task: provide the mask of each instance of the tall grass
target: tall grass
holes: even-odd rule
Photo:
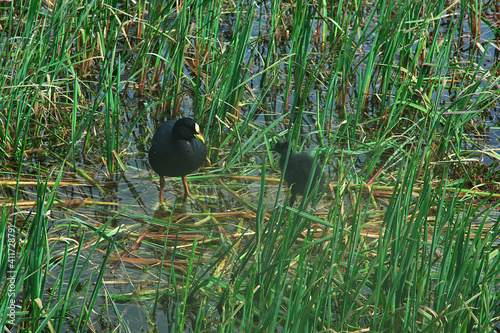
[[[89,320],[91,313],[83,308],[92,309],[101,285],[107,259],[114,243],[113,236],[116,232],[109,232],[104,229],[94,231],[92,237],[97,237],[90,250],[85,249],[83,242],[76,242],[74,238],[75,231],[82,222],[77,219],[60,220],[55,223],[51,222],[52,211],[56,198],[56,191],[47,186],[47,181],[38,178],[36,204],[33,210],[8,214],[9,207],[4,205],[2,216],[2,238],[8,245],[2,253],[2,274],[7,280],[2,289],[2,312],[13,316],[2,316],[2,327],[10,328],[15,331],[38,331],[43,330],[60,331],[67,326],[67,320],[72,317],[75,310],[80,314],[76,328],[84,327]],[[100,269],[91,270],[92,262],[97,258],[92,258],[100,243],[101,238],[106,238],[108,251],[102,260]],[[54,189],[58,187],[63,174],[61,171],[55,180]],[[86,231],[82,230],[81,238],[86,240]],[[21,309],[17,304],[22,304]]]
[[[0,311],[8,314],[14,301],[14,321],[2,316],[2,326],[17,331],[81,331],[98,326],[113,328],[185,331],[251,332],[382,331],[492,332],[499,324],[500,310],[499,220],[493,217],[498,205],[496,194],[463,196],[472,174],[467,174],[467,146],[482,151],[475,137],[491,109],[496,109],[498,64],[492,56],[495,35],[481,35],[481,23],[489,23],[490,4],[433,1],[399,2],[376,1],[368,5],[355,2],[215,1],[189,1],[177,2],[65,2],[29,4],[13,2],[3,9],[0,79],[0,145],[2,186],[15,186],[2,192],[0,276],[7,277],[1,291]],[[91,198],[102,203],[116,192],[100,183],[131,167],[129,162],[145,155],[134,154],[161,120],[185,115],[196,117],[209,141],[211,168],[195,177],[201,187],[216,187],[235,206],[210,205],[210,194],[190,205],[175,202],[167,219],[126,207],[100,224],[73,201],[60,200],[62,183],[79,186],[73,175],[99,190]],[[316,157],[330,180],[336,179],[319,203],[312,194],[293,207],[282,204],[287,192],[281,182],[269,196],[277,161],[268,150],[274,142],[286,138],[302,149],[317,145]],[[104,278],[130,281],[122,294],[104,283]],[[140,309],[146,319],[129,317],[120,302]],[[33,178],[37,181],[32,189],[21,184]],[[125,258],[123,250],[144,258]],[[139,265],[148,281],[132,265]],[[130,100],[141,101],[129,110]],[[120,256],[121,264],[109,265]]]

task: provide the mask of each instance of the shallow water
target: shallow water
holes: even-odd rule
[[[193,197],[183,203],[182,196],[183,191],[180,179],[167,178],[164,205],[159,205],[158,177],[150,168],[147,157],[152,134],[166,116],[154,116],[161,113],[159,108],[147,113],[137,125],[120,154],[125,169],[110,175],[99,157],[101,153],[98,146],[88,156],[76,153],[76,166],[86,172],[102,189],[87,181],[77,172],[66,170],[62,180],[69,183],[57,188],[57,198],[60,202],[51,212],[51,235],[55,237],[64,232],[58,223],[73,221],[75,237],[81,235],[84,225],[96,228],[107,224],[109,229],[117,228],[121,246],[130,247],[141,233],[147,233],[142,244],[129,256],[139,260],[152,259],[145,264],[130,261],[115,268],[107,267],[104,278],[106,293],[128,295],[132,300],[116,305],[131,329],[146,330],[149,326],[146,313],[151,310],[149,303],[153,298],[138,300],[137,295],[144,297],[145,291],[155,289],[157,284],[156,268],[162,256],[178,265],[176,271],[183,273],[195,237],[207,237],[207,245],[196,252],[200,264],[208,261],[215,250],[210,244],[219,232],[237,237],[256,219],[256,210],[261,192],[261,164],[266,163],[266,185],[264,189],[265,213],[281,208],[288,193],[285,188],[280,188],[277,155],[269,154],[266,145],[284,138],[291,118],[285,117],[274,125],[291,107],[294,93],[286,100],[286,73],[291,70],[285,62],[279,68],[278,83],[263,100],[252,122],[258,129],[253,128],[241,141],[247,141],[255,131],[272,128],[234,167],[226,169],[224,158],[211,158],[215,162],[212,166],[207,162],[204,168],[187,178]],[[325,82],[315,82],[305,99],[306,105],[297,142],[301,143],[303,151],[323,153],[321,161],[325,158],[325,153],[330,154],[326,161],[325,172],[332,185],[338,179],[336,159],[343,155],[346,160],[347,178],[353,180],[358,176],[366,160],[372,157],[364,150],[351,151],[346,140],[332,139],[347,114],[356,112],[358,106],[353,102],[342,106],[325,104],[327,100]],[[60,170],[60,160],[36,152],[26,156],[22,179],[36,180],[39,171],[37,164],[55,173],[51,176],[45,171],[40,179],[53,179]],[[121,98],[123,117],[121,121],[123,134],[146,104],[155,102],[154,93],[140,98],[131,87]],[[496,104],[486,118],[484,132],[478,134],[474,143],[482,148],[499,149],[499,138]],[[32,184],[21,188],[17,194],[12,187],[2,187],[2,201],[7,202],[17,195],[19,202],[24,201],[26,210],[31,210],[37,197],[37,188]],[[371,95],[362,114],[365,119],[377,118],[383,111],[376,94],[378,87],[369,86]],[[259,5],[262,12],[261,30],[255,21],[252,34],[255,38],[262,37],[271,21],[270,3],[262,1]],[[260,73],[264,65],[258,58],[267,56],[267,44],[264,38],[255,45],[261,55],[250,58],[250,47],[245,60],[252,65],[252,73]],[[172,322],[176,314],[167,296],[156,315],[157,323]],[[111,329],[117,325],[117,317],[106,317],[97,305],[96,327],[102,330]],[[364,68],[363,57],[370,48],[373,40],[369,38],[364,45],[365,49],[353,55],[359,65],[352,82],[360,81]],[[235,32],[233,15],[229,14],[222,17],[221,39],[228,40]],[[207,135],[207,143],[212,156],[225,156],[233,148],[230,142],[222,146],[213,146],[212,142],[220,140]],[[316,207],[317,216],[325,217],[330,212],[332,200],[331,194],[326,194]],[[180,106],[179,114],[192,116],[193,97],[188,91]],[[248,82],[249,91],[258,96],[261,90],[262,76],[257,76]],[[491,47],[482,65],[489,69],[499,60]],[[98,269],[104,253],[100,251],[91,255],[91,269]],[[321,127],[329,133],[317,135],[319,110],[328,109]],[[335,60],[334,55],[321,71],[321,77],[331,74]],[[491,29],[483,23],[481,44],[490,39]],[[377,131],[377,122],[373,122],[373,128],[364,128],[364,137],[368,137]],[[170,253],[162,252],[166,231],[172,237],[167,243]],[[284,39],[276,49],[289,52],[289,41]],[[353,83],[347,93],[354,102],[358,93]],[[242,119],[250,109],[252,101],[248,93],[249,105],[241,108]],[[444,105],[451,101],[445,92],[437,103]],[[12,171],[3,174],[4,179],[17,179]],[[375,236],[378,230],[376,223],[368,229]],[[192,315],[196,317],[196,302],[192,302]],[[482,154],[486,162],[493,162],[493,157]],[[320,56],[312,55],[310,61],[322,61]],[[110,261],[114,266],[117,260],[115,251]],[[88,247],[82,254],[83,259],[89,256]],[[54,250],[61,250],[63,244],[56,243]],[[102,296],[98,304],[105,304],[106,297]],[[292,82],[291,92],[299,90]],[[313,42],[310,46],[311,51],[317,51]],[[161,286],[168,290],[168,283],[164,282]],[[91,272],[85,272],[83,278],[89,277]],[[70,261],[65,269],[73,267]],[[57,268],[52,275],[58,276]],[[123,77],[131,75],[125,71]]]

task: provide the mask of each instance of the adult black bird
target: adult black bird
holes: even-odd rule
[[[163,202],[163,191],[165,183],[164,176],[171,177],[182,177],[184,189],[184,200],[190,195],[187,182],[187,175],[200,168],[203,164],[206,158],[207,150],[204,139],[200,132],[199,125],[191,118],[187,117],[176,120],[169,120],[162,123],[153,136],[152,143],[149,153],[149,162],[154,171],[160,176],[160,201]]]
[[[321,175],[321,170],[318,165],[314,166],[314,159],[306,153],[297,154],[290,150],[290,154],[286,168],[284,171],[289,144],[289,141],[281,141],[276,144],[271,150],[278,152],[281,155],[279,165],[282,172],[284,172],[284,179],[291,191],[290,206],[293,206],[297,194],[307,195],[306,191],[309,175],[314,171],[309,189],[313,189],[318,181],[319,180],[318,192],[322,191],[325,184],[325,177]]]

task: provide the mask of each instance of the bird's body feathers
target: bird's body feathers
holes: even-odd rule
[[[175,177],[182,177],[196,170],[202,166],[206,158],[207,152],[205,144],[198,139],[194,137],[187,140],[177,138],[173,138],[172,129],[176,121],[174,120],[168,120],[161,125],[153,136],[152,145],[149,152],[149,159],[151,166],[160,176]]]
[[[284,175],[284,179],[291,191],[290,205],[292,206],[295,200],[297,194],[303,195],[307,195],[306,190],[310,174],[314,172],[311,176],[312,178],[309,190],[313,189],[319,180],[318,192],[322,191],[325,184],[325,177],[321,175],[321,170],[319,166],[314,164],[314,158],[306,153],[301,153],[299,154],[295,153],[291,150],[288,158],[288,162],[285,168],[289,143],[287,141],[283,141],[276,144],[272,149],[281,155],[279,163],[280,168]]]

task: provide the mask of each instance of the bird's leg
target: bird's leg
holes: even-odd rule
[[[293,190],[290,198],[290,202],[289,206],[292,207],[293,207],[293,205],[295,201],[296,197],[296,193],[294,193]]]
[[[182,177],[182,178],[184,189],[184,199],[185,199],[190,196],[189,190],[187,182],[187,176],[188,175]]]
[[[165,184],[165,180],[163,176],[160,176],[160,203],[163,203],[163,193]]]

